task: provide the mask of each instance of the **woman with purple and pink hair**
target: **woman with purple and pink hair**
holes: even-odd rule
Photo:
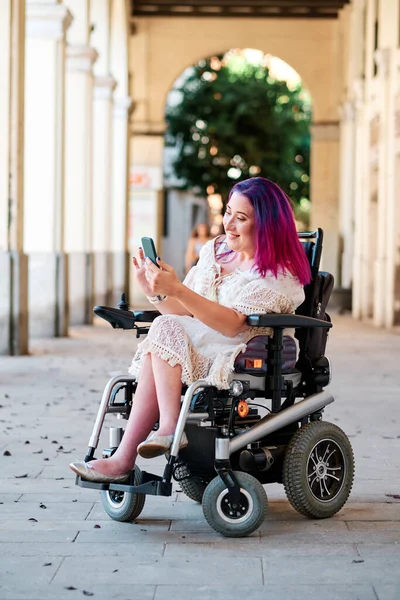
[[[236,357],[246,349],[247,342],[256,335],[271,335],[271,329],[250,328],[246,322],[247,316],[253,314],[278,313],[292,314],[304,299],[303,287],[311,278],[308,261],[297,235],[290,200],[278,185],[262,177],[254,177],[234,185],[230,193],[223,221],[225,234],[210,241],[202,248],[198,264],[191,269],[182,283],[173,268],[159,259],[157,267],[139,251],[139,260],[133,259],[139,285],[161,313],[154,321],[145,340],[140,344],[128,372],[136,376],[138,382],[127,427],[120,445],[112,457],[86,463],[77,461],[69,466],[84,479],[103,482],[125,480],[133,468],[137,455],[149,458],[163,454],[170,449],[179,414],[182,384],[188,385],[199,379],[204,379],[219,389],[227,389]],[[184,433],[179,444],[184,448],[188,442]],[[151,431],[158,420],[160,426],[156,432]]]

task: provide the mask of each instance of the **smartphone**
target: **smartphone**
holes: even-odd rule
[[[142,246],[144,253],[144,255],[150,259],[158,268],[159,266],[157,263],[156,259],[158,255],[156,251],[155,245],[153,239],[148,237],[144,237],[142,238],[141,239]]]

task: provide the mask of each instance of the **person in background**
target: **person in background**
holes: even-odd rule
[[[185,258],[185,263],[186,273],[188,273],[192,267],[196,265],[199,259],[200,251],[203,246],[211,239],[210,230],[208,224],[204,223],[199,223],[193,230],[189,239],[186,253]]]

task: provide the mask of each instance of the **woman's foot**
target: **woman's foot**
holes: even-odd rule
[[[163,455],[170,450],[173,440],[174,434],[166,435],[162,435],[157,431],[152,433],[145,441],[138,445],[137,450],[139,455],[144,458],[152,458]],[[188,440],[185,432],[183,432],[180,443],[179,450],[185,448],[188,444]]]
[[[128,478],[130,471],[129,467],[122,466],[119,461],[113,460],[112,457],[107,459],[101,459],[88,462],[78,461],[69,464],[70,468],[84,479],[91,481],[105,482],[116,481],[121,481]]]

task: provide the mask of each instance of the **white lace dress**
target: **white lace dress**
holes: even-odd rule
[[[140,343],[129,370],[130,374],[139,377],[142,356],[151,353],[166,361],[172,366],[180,364],[182,368],[182,382],[188,385],[199,379],[204,379],[221,390],[229,387],[228,378],[233,369],[236,356],[245,350],[247,341],[257,335],[271,335],[271,328],[250,328],[234,337],[228,337],[206,325],[196,318],[171,314],[166,314],[158,317],[154,320],[144,341]],[[202,296],[246,315],[272,313],[292,313],[304,300],[303,288],[298,279],[288,272],[282,273],[276,278],[271,274],[263,278],[255,271],[243,271],[238,268],[229,274],[221,275],[221,267],[215,260],[214,239],[202,248],[198,264],[190,270],[184,281],[185,285]],[[293,333],[287,330],[285,336]]]

